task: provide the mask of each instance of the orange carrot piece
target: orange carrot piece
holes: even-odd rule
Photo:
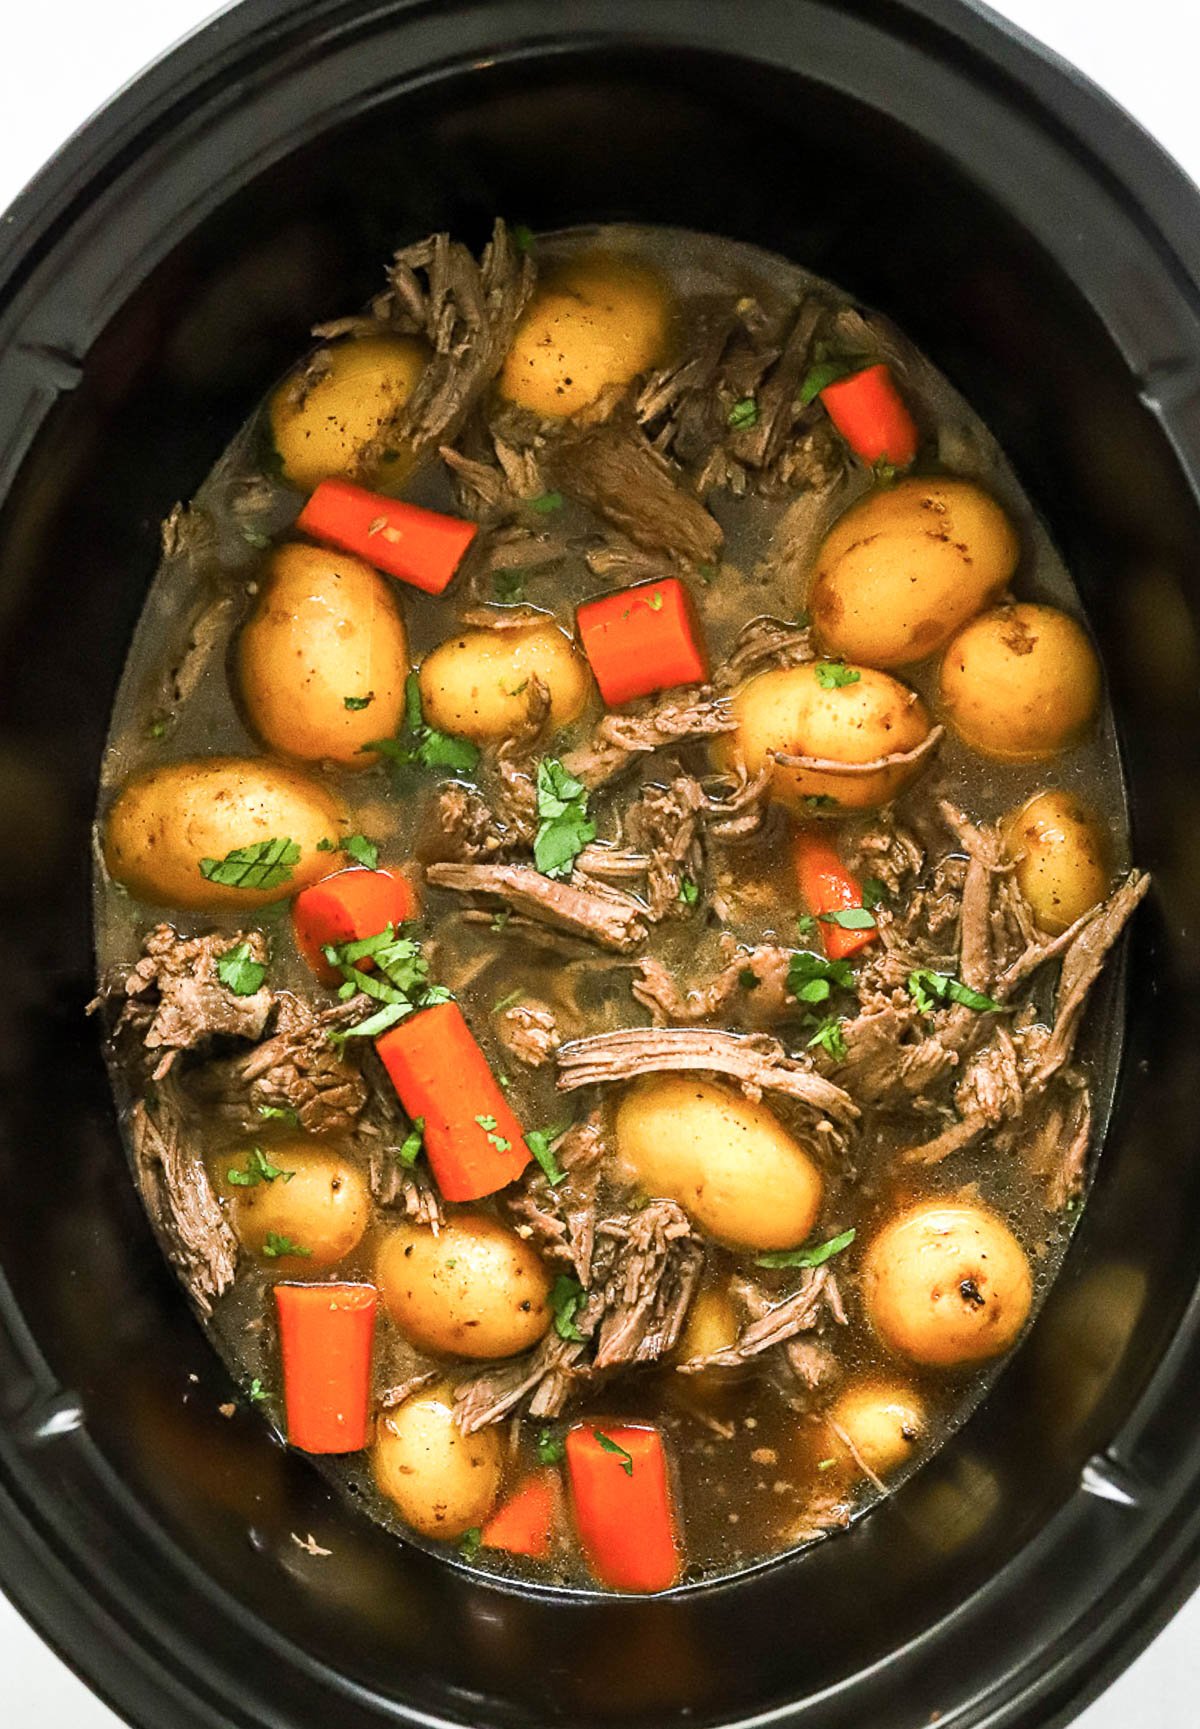
[[[491,1517],[481,1530],[482,1547],[501,1550],[541,1560],[549,1554],[557,1512],[559,1483],[558,1472],[546,1466],[525,1480]]]
[[[377,1301],[375,1287],[358,1284],[279,1284],[273,1289],[278,1313],[288,1439],[292,1446],[313,1454],[340,1454],[361,1450],[367,1443],[369,1425],[371,1360]]]
[[[679,1579],[681,1558],[663,1445],[659,1432],[652,1428],[586,1422],[570,1429],[565,1442],[576,1530],[592,1571],[600,1582],[623,1591],[661,1592]]]
[[[581,604],[576,611],[579,636],[605,703],[612,707],[673,686],[700,683],[708,677],[708,657],[692,599],[681,580],[670,578],[657,582],[642,584]]]
[[[341,975],[325,958],[322,947],[356,941],[380,933],[390,925],[396,927],[416,914],[416,899],[411,883],[402,875],[381,869],[350,868],[332,873],[301,892],[292,903],[293,928],[297,947],[321,982],[332,987],[341,982]],[[358,964],[366,970],[373,965],[368,957]]]
[[[519,1176],[532,1157],[523,1139],[524,1132],[456,1003],[451,1000],[413,1014],[375,1040],[377,1050],[410,1119],[424,1118],[424,1147],[442,1197],[451,1202],[476,1200],[506,1187]]]
[[[297,519],[297,527],[314,539],[361,557],[378,569],[425,592],[443,594],[479,529],[476,523],[432,511],[378,494],[342,479],[321,480]]]
[[[794,858],[800,893],[808,912],[818,917],[823,914],[863,907],[862,885],[842,863],[836,849],[823,837],[803,829],[796,836],[793,844]],[[874,941],[877,933],[874,928],[846,929],[836,924],[822,922],[820,927],[827,956],[833,960],[849,958]]]
[[[835,426],[858,456],[873,464],[882,460],[897,468],[907,467],[915,459],[919,441],[917,427],[894,382],[888,365],[879,363],[828,385],[820,392],[821,400]]]

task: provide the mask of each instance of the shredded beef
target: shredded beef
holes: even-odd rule
[[[535,674],[530,677],[526,694],[526,713],[518,731],[500,744],[495,758],[499,784],[495,804],[497,816],[512,836],[527,845],[532,845],[539,825],[537,805],[536,770],[540,748],[550,716],[551,702],[549,687]]]
[[[616,1258],[602,1289],[593,1291],[577,1317],[578,1330],[596,1338],[593,1371],[600,1372],[658,1360],[676,1345],[698,1284],[704,1255],[703,1243],[682,1208],[670,1200],[653,1201],[625,1221],[605,1220],[597,1229],[618,1244]]]
[[[176,1268],[196,1308],[206,1317],[234,1280],[238,1251],[237,1239],[214,1192],[203,1156],[187,1142],[183,1129],[183,1115],[172,1077],[163,1080],[150,1098],[140,1100],[131,1108],[130,1129],[136,1179],[141,1197],[165,1253]]]
[[[261,1121],[262,1107],[293,1110],[302,1129],[312,1134],[331,1134],[351,1130],[367,1105],[368,1091],[351,1040],[342,1054],[330,1040],[329,1033],[364,1018],[368,1003],[362,997],[316,1012],[302,999],[282,994],[278,999],[274,1026],[264,1041],[249,1052],[208,1064],[196,1072],[191,1086],[195,1096],[220,1115],[248,1129]]]
[[[797,1012],[787,987],[792,951],[767,943],[748,949],[738,949],[730,936],[722,943],[730,955],[726,965],[716,974],[682,990],[663,963],[653,956],[638,960],[638,974],[631,987],[634,998],[650,1011],[656,1026],[693,1025],[719,1017],[745,1027],[762,1028]]]
[[[719,691],[730,691],[763,672],[807,663],[816,657],[809,626],[790,623],[768,616],[762,616],[752,620],[742,628],[729,655],[713,672],[712,684]]]
[[[823,1266],[803,1270],[798,1288],[792,1295],[775,1304],[751,1304],[762,1311],[740,1331],[734,1344],[686,1361],[678,1366],[681,1373],[692,1374],[715,1368],[731,1368],[741,1366],[762,1353],[794,1339],[796,1335],[816,1327],[827,1304],[827,1290],[831,1277],[830,1268]]]
[[[684,490],[670,464],[659,455],[627,417],[619,413],[607,421],[562,439],[546,456],[546,467],[557,488],[593,509],[640,546],[672,554],[696,564],[717,562],[724,541],[720,526],[695,496]]]
[[[858,1107],[844,1090],[819,1076],[805,1060],[788,1056],[779,1042],[764,1035],[740,1035],[719,1029],[683,1028],[627,1028],[570,1042],[558,1051],[559,1089],[568,1091],[591,1085],[621,1082],[642,1074],[669,1072],[710,1072],[737,1080],[748,1097],[758,1099],[763,1091],[776,1091],[842,1124],[853,1122],[859,1115]]]
[[[586,1349],[585,1342],[563,1339],[552,1329],[533,1352],[505,1364],[493,1366],[463,1380],[455,1389],[454,1417],[461,1432],[467,1435],[506,1418],[523,1403],[529,1416],[550,1418],[561,1413],[572,1389],[572,1371]]]
[[[848,868],[858,876],[878,879],[891,896],[899,897],[922,872],[925,861],[924,849],[913,834],[890,817],[884,817],[850,832],[845,843],[845,858]]]
[[[641,713],[606,714],[596,727],[588,743],[568,753],[563,760],[568,771],[593,790],[619,775],[640,757],[673,744],[711,737],[736,730],[737,723],[731,713],[726,699],[703,687],[696,690],[679,689],[665,693]]]
[[[890,769],[910,766],[923,761],[936,751],[944,736],[945,728],[936,724],[918,744],[907,751],[899,751],[860,763],[855,763],[788,752],[776,751],[769,753],[781,766],[852,782],[866,775],[878,774]]]
[[[171,1052],[194,1049],[217,1035],[252,1040],[261,1038],[275,999],[266,985],[250,995],[237,995],[220,981],[216,965],[221,957],[244,944],[251,960],[264,964],[268,956],[264,937],[257,932],[184,938],[163,922],[144,937],[142,957],[124,977],[106,987],[105,996],[123,993],[125,1000],[114,1025],[114,1035],[134,1034],[149,1051]]]
[[[565,1175],[563,1182],[552,1185],[539,1166],[530,1165],[520,1181],[503,1193],[502,1201],[519,1235],[532,1242],[546,1259],[570,1267],[584,1286],[590,1283],[597,1217],[596,1191],[604,1154],[604,1137],[598,1113],[570,1126],[552,1145],[552,1154]]]
[[[699,784],[692,777],[679,776],[667,786],[645,785],[638,800],[630,806],[625,819],[625,833],[631,845],[646,856],[647,900],[650,919],[657,922],[669,917],[687,917],[689,909],[680,896],[685,878],[698,885],[704,878],[704,857],[699,812],[703,796]]]
[[[1021,1156],[1030,1174],[1045,1183],[1047,1210],[1058,1211],[1077,1198],[1083,1191],[1092,1124],[1092,1105],[1090,1091],[1085,1085],[1064,1075],[1064,1084],[1051,1089],[1039,1117],[1021,1143]]]
[[[497,1036],[505,1051],[517,1060],[531,1067],[539,1067],[549,1061],[561,1042],[554,1011],[546,1004],[529,997],[501,1011],[495,1021]]]
[[[498,898],[515,911],[615,952],[630,953],[646,938],[645,908],[630,896],[600,883],[575,884],[553,880],[529,866],[513,864],[472,864],[444,863],[426,867],[426,881],[433,886],[467,894],[480,894]]]
[[[439,850],[445,849],[452,861],[471,863],[490,857],[504,850],[509,843],[509,836],[497,822],[491,809],[477,792],[458,783],[449,783],[438,793],[435,807],[436,829],[440,839]]]

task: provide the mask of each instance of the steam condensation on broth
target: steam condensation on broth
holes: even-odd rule
[[[1103,1125],[1118,1047],[1116,984],[1100,967],[1147,885],[1131,866],[1112,714],[1099,702],[1071,579],[993,439],[947,382],[885,322],[797,266],[735,243],[673,230],[612,227],[515,242],[500,224],[481,266],[444,239],[407,249],[371,312],[323,330],[313,357],[278,385],[164,532],[164,555],[132,645],[104,759],[95,927],[113,1079],[141,1188],[163,1242],[235,1377],[274,1423],[395,1532],[494,1571],[578,1585],[648,1590],[713,1575],[836,1531],[920,1466],[980,1399],[1058,1270]],[[359,505],[313,489],[331,477],[367,487],[357,555],[332,544]],[[354,1409],[366,1302],[348,1286],[378,1289],[368,1404]],[[349,1389],[323,1410],[310,1371],[324,1351]],[[390,510],[393,498],[479,527],[466,532]]]

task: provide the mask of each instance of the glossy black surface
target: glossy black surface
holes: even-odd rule
[[[260,0],[210,27],[93,124],[16,207],[0,247],[0,1196],[0,1579],[38,1624],[133,1721],[150,1729],[358,1729],[430,1719],[484,1725],[735,1723],[781,1709],[783,1722],[830,1729],[1047,1724],[1066,1714],[1148,1635],[1194,1576],[1200,1516],[1196,1405],[1200,1083],[1196,932],[1200,930],[1200,668],[1195,635],[1200,586],[1200,357],[1195,193],[1106,103],[963,7],[712,0],[303,5]],[[1117,1113],[1091,1205],[1046,1312],[986,1406],[925,1472],[848,1536],[738,1581],[655,1602],[581,1601],[503,1590],[397,1544],[344,1510],[304,1461],[281,1452],[252,1414],[217,1415],[230,1388],[151,1240],[128,1180],[90,1024],[89,832],[104,725],[128,637],[156,560],[156,522],[194,487],[270,377],[303,345],[308,324],[365,298],[390,247],[438,225],[479,240],[496,209],[537,228],[604,219],[662,220],[756,240],[853,289],[897,319],[993,425],[1071,564],[1104,647],[1133,790],[1136,856],[1159,876],[1130,954],[1131,1032]]]

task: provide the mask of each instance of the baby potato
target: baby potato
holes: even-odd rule
[[[994,609],[973,620],[950,643],[942,660],[940,678],[941,703],[951,724],[966,744],[983,755],[1008,762],[1045,760],[1075,741],[1090,723],[1098,707],[1101,684],[1098,659],[1085,631],[1072,617],[1052,607],[1025,603]]]
[[[406,1523],[424,1536],[451,1540],[484,1523],[496,1499],[501,1479],[502,1451],[498,1430],[493,1425],[465,1437],[454,1421],[451,1388],[437,1384],[409,1398],[379,1421],[373,1451],[373,1471],[378,1488],[396,1507]]]
[[[884,672],[865,667],[845,668],[857,676],[850,682],[823,689],[818,669],[820,662],[767,671],[752,679],[733,696],[731,710],[738,723],[737,731],[720,739],[714,749],[719,766],[731,769],[739,759],[753,776],[777,753],[820,759],[825,767],[809,768],[775,762],[772,779],[772,796],[791,808],[812,810],[806,799],[833,800],[844,809],[874,808],[891,800],[919,771],[921,761],[884,764],[862,773],[853,767],[915,750],[931,730],[928,712],[917,694]]]
[[[898,1355],[928,1366],[945,1367],[978,1363],[1003,1354],[1013,1345],[1028,1316],[1032,1299],[1032,1278],[1026,1253],[1003,1221],[982,1206],[932,1199],[918,1203],[887,1223],[870,1243],[863,1262],[861,1286],[868,1317],[883,1343]]]
[[[1037,928],[1050,935],[1059,935],[1106,896],[1110,878],[1108,839],[1095,815],[1075,795],[1062,789],[1051,789],[1038,794],[1006,816],[1001,823],[1001,835],[1009,858],[1013,860],[1015,880],[1032,908]]]
[[[505,1358],[532,1347],[545,1333],[550,1323],[549,1276],[534,1249],[500,1221],[480,1213],[456,1212],[448,1216],[439,1234],[405,1220],[392,1227],[378,1250],[376,1273],[382,1300],[400,1331],[419,1349],[472,1358]]]
[[[361,753],[365,743],[395,734],[403,712],[408,659],[406,633],[393,586],[362,560],[336,551],[296,543],[281,546],[271,558],[254,611],[243,628],[237,649],[241,692],[250,724],[268,746],[296,759],[333,761],[361,769],[377,761],[377,753]],[[372,698],[364,709],[347,709],[346,698]]]
[[[245,1187],[229,1183],[228,1171],[247,1168],[246,1156],[235,1153],[223,1159],[217,1170],[222,1190],[230,1195],[233,1221],[241,1243],[255,1254],[264,1254],[271,1238],[288,1240],[306,1253],[294,1256],[279,1254],[267,1257],[271,1263],[289,1271],[325,1268],[340,1262],[358,1246],[371,1218],[371,1200],[367,1183],[358,1167],[336,1151],[307,1140],[286,1141],[263,1148],[264,1159],[283,1174]]]
[[[941,649],[965,622],[1003,593],[1017,565],[1020,548],[1014,527],[998,503],[972,481],[950,478],[923,479],[913,477],[887,490],[874,490],[837,520],[818,553],[809,602],[814,631],[826,654],[874,667],[894,667],[917,661]]]
[[[609,255],[592,255],[553,272],[538,286],[518,327],[499,379],[500,394],[516,404],[544,417],[568,417],[591,405],[610,386],[624,386],[665,356],[673,308],[669,287],[656,271],[641,262]]]
[[[515,734],[528,716],[528,682],[535,673],[550,691],[550,725],[560,727],[579,715],[587,698],[590,677],[587,665],[568,635],[549,617],[545,622],[514,629],[470,629],[441,642],[421,663],[419,678],[424,720],[433,728],[484,743]]]
[[[381,335],[343,341],[322,350],[274,391],[269,410],[272,435],[287,480],[304,491],[312,490],[323,478],[354,474],[359,452],[406,403],[423,371],[429,353],[424,344],[411,337]],[[384,479],[399,482],[411,467],[411,453],[402,451],[380,470]]]
[[[737,1315],[727,1288],[723,1286],[709,1286],[699,1292],[690,1306],[677,1350],[680,1361],[687,1361],[692,1358],[711,1355],[735,1344],[739,1329]]]
[[[844,1390],[827,1413],[819,1444],[824,1448],[824,1457],[836,1460],[831,1469],[837,1477],[852,1479],[861,1475],[864,1469],[883,1479],[911,1459],[925,1429],[926,1415],[921,1397],[907,1383],[873,1380],[858,1380]]]
[[[617,1151],[646,1193],[675,1200],[710,1234],[731,1246],[761,1250],[787,1248],[803,1242],[816,1222],[823,1196],[823,1178],[812,1155],[790,1136],[768,1108],[727,1087],[680,1074],[647,1077],[623,1092],[616,1110]]]
[[[300,770],[254,758],[222,756],[181,761],[141,773],[127,782],[111,806],[104,823],[103,847],[107,869],[135,898],[155,904],[200,910],[251,909],[293,894],[329,872],[328,854],[316,850],[321,840],[335,840],[349,831],[349,817],[339,797]],[[211,882],[201,873],[201,860],[223,860],[231,851],[282,838],[292,841],[301,852],[287,879],[256,888]]]

